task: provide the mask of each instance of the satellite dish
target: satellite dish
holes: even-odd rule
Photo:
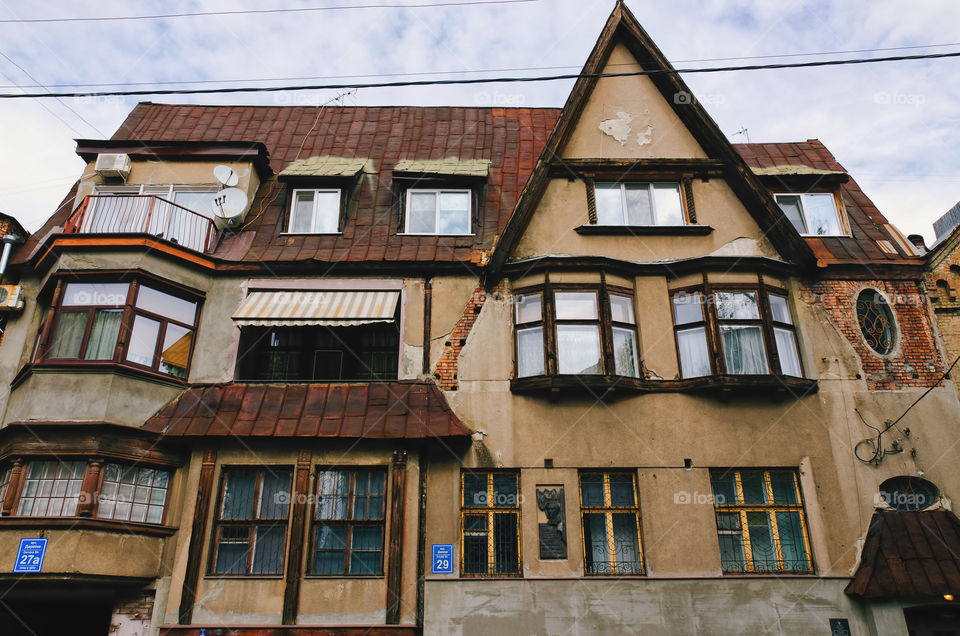
[[[248,203],[248,197],[242,190],[232,187],[228,187],[218,192],[214,198],[211,207],[216,220],[220,220],[224,226],[231,227],[237,225],[241,221],[243,216],[247,209]]]
[[[215,179],[224,186],[231,187],[236,186],[239,181],[239,177],[233,169],[226,165],[221,164],[215,167],[213,171]]]

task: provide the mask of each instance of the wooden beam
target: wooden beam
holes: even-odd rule
[[[407,459],[405,451],[394,451],[391,467],[390,521],[386,578],[387,590],[386,623],[393,625],[400,623],[401,614],[403,553],[405,510],[406,472]]]
[[[301,450],[298,456],[294,481],[294,496],[290,538],[287,561],[282,617],[282,624],[287,625],[296,624],[299,603],[305,535],[305,530],[310,490],[310,474],[312,450]]]
[[[192,622],[192,617],[201,567],[201,559],[206,536],[207,517],[210,509],[217,453],[216,449],[209,449],[204,451],[191,532],[186,569],[184,574],[179,613],[179,624],[187,625]]]

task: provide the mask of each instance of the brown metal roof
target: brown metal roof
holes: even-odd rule
[[[844,592],[853,597],[872,600],[942,600],[944,594],[957,594],[960,590],[960,521],[952,512],[945,510],[910,512],[884,510],[875,512],[871,521],[862,552],[860,565]]]
[[[440,390],[432,383],[398,381],[385,383],[268,385],[243,383],[193,386],[167,405],[145,423],[143,429],[169,437],[316,437],[362,439],[412,439],[468,437],[471,433],[448,406]]]

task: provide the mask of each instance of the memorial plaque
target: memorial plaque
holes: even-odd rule
[[[536,489],[537,505],[540,512],[538,516],[540,522],[538,526],[539,534],[540,560],[567,559],[567,550],[565,530],[565,517],[564,490],[562,485],[554,486],[538,486]]]

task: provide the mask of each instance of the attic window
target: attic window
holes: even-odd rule
[[[407,193],[405,232],[409,234],[448,235],[471,235],[471,189],[416,189],[410,188]]]
[[[801,235],[810,236],[843,236],[847,233],[842,229],[840,215],[835,195],[831,193],[805,193],[801,194],[775,194],[775,199],[783,212]]]
[[[340,209],[340,189],[299,189],[293,191],[289,227],[289,233],[335,234],[339,232]]]
[[[648,183],[596,183],[595,188],[597,225],[653,226],[681,226],[687,224],[679,184],[671,182],[650,182]]]

